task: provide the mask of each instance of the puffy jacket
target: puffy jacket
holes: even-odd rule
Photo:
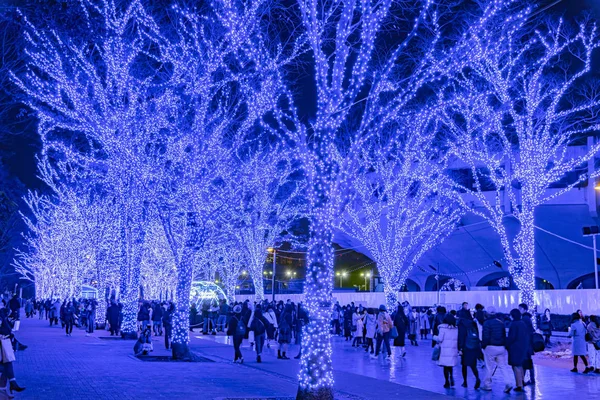
[[[506,344],[506,333],[504,323],[499,320],[495,318],[490,318],[484,322],[483,327],[482,343],[482,347],[485,348],[488,346],[500,346],[504,347]]]
[[[458,330],[456,327],[445,324],[441,324],[439,327],[439,335],[434,336],[433,338],[440,346],[440,357],[438,361],[438,366],[447,366],[452,367],[458,365]]]

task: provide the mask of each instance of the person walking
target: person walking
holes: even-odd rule
[[[587,343],[590,367],[594,373],[599,374],[600,372],[600,324],[597,315],[590,315],[590,322],[586,328],[589,335],[589,339]]]
[[[164,335],[165,343],[165,348],[169,350],[172,333],[172,322],[173,314],[175,310],[175,307],[173,303],[164,303],[164,310],[162,318],[162,322],[164,329],[165,337]]]
[[[229,311],[229,305],[228,305],[226,300],[223,299],[220,301],[219,314],[217,321],[217,330],[223,332],[225,332],[227,326]],[[265,314],[266,318],[267,314]]]
[[[353,322],[353,338],[352,347],[358,347],[362,344],[362,340],[364,327],[363,316],[359,313],[359,309],[357,308],[354,313],[352,318]]]
[[[506,347],[508,351],[508,364],[513,368],[516,384],[515,392],[523,392],[523,388],[524,384],[523,379],[523,365],[528,356],[530,344],[530,335],[529,330],[526,325],[522,320],[521,312],[517,309],[513,309],[510,313],[512,321],[510,324],[508,335],[506,342]]]
[[[448,313],[437,327],[438,334],[432,337],[440,348],[440,355],[437,364],[443,367],[443,372],[445,381],[444,388],[448,389],[454,386],[453,369],[458,363],[458,330],[456,326],[455,318]]]
[[[393,341],[394,347],[399,347],[400,353],[403,358],[406,354],[405,347],[405,340],[407,328],[409,325],[409,320],[404,313],[404,307],[399,304],[393,319],[398,335]]]
[[[233,307],[233,314],[230,319],[227,331],[227,336],[231,336],[233,341],[234,353],[234,363],[243,363],[243,356],[240,349],[241,345],[246,334],[246,326],[241,316],[242,310],[242,306],[238,304]]]
[[[529,337],[529,346],[524,363],[523,368],[523,373],[524,385],[529,385],[527,384],[535,385],[535,371],[532,357],[534,354],[534,349],[533,342],[535,331],[533,326],[532,315],[529,313],[527,304],[523,303],[518,305],[522,316],[522,320],[525,324],[527,328]],[[525,382],[525,375],[529,370],[529,374],[530,380]]]
[[[386,306],[382,304],[379,308],[379,314],[377,318],[377,341],[376,345],[375,354],[372,358],[377,358],[381,349],[382,343],[385,347],[388,353],[387,358],[391,358],[391,350],[389,341],[390,339],[390,332],[393,326],[393,322],[389,314],[388,314]]]
[[[477,361],[481,352],[481,345],[477,325],[469,309],[462,308],[458,313],[458,347],[461,358],[462,374],[463,380],[462,387],[467,387],[467,372],[469,367],[472,371],[476,379],[474,389],[479,389],[481,383],[477,367]]]
[[[439,332],[438,327],[442,324],[445,317],[447,311],[445,307],[439,306],[437,306],[436,311],[436,313],[433,319],[432,328],[432,335],[434,336],[438,336]],[[432,347],[435,347],[437,341],[433,340],[432,341]]]
[[[278,340],[279,346],[277,359],[283,359],[288,360],[289,358],[286,354],[289,345],[291,341],[292,333],[292,308],[291,304],[286,304],[284,310],[280,316],[279,327],[279,333]]]
[[[70,301],[65,305],[64,312],[64,320],[65,326],[66,336],[72,336],[73,325],[75,324],[75,309]]]
[[[373,308],[368,308],[365,318],[365,326],[366,334],[365,332],[366,341],[365,352],[369,352],[369,349],[372,356],[374,353],[374,341],[376,333],[377,322],[375,314]]]
[[[343,314],[343,321],[344,333],[345,341],[350,341],[352,336],[352,317],[353,313],[351,307],[347,306],[344,311]]]
[[[417,338],[420,328],[420,317],[416,308],[413,308],[408,316],[409,326],[408,333],[408,337],[411,342],[412,346],[418,346]]]
[[[24,309],[25,309],[26,317],[27,318],[33,318],[34,307],[31,299],[30,299],[26,301]]]
[[[120,311],[118,306],[115,300],[112,300],[110,305],[107,310],[107,319],[109,324],[110,330],[110,336],[114,336],[118,335],[119,331],[119,315]]]
[[[161,304],[157,302],[157,303],[153,304],[152,321],[153,327],[153,331],[155,336],[161,336],[163,332],[162,325],[163,308],[162,308]]]
[[[268,306],[267,311],[264,315],[265,319],[270,323],[267,327],[267,347],[270,348],[270,342],[275,340],[278,327],[277,314],[276,316],[275,310],[273,306]]]
[[[302,355],[302,339],[305,325],[306,327],[309,322],[309,318],[308,311],[302,303],[299,303],[298,307],[297,328],[297,341],[299,345],[299,349],[298,354],[293,359],[300,359]]]
[[[572,313],[572,322],[569,331],[568,337],[572,339],[572,346],[571,346],[573,358],[573,364],[574,368],[570,371],[576,373],[578,372],[578,360],[580,357],[585,367],[583,373],[586,374],[593,371],[594,369],[589,367],[586,356],[587,356],[587,348],[585,338],[586,328],[581,320],[581,317],[579,313]]]
[[[256,360],[258,364],[262,362],[261,356],[264,345],[268,322],[264,317],[262,313],[262,309],[260,305],[261,304],[257,304],[252,311],[247,325],[250,330],[254,332],[255,349],[257,356]]]
[[[499,317],[494,307],[488,307],[487,312],[488,318],[484,322],[482,331],[482,345],[486,369],[487,373],[483,383],[482,389],[486,391],[491,391],[492,378],[497,369],[501,373],[505,384],[504,392],[509,393],[512,389],[512,377],[507,363],[506,350],[506,330],[503,322]]]

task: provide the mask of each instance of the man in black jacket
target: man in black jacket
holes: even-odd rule
[[[497,315],[494,307],[487,308],[488,318],[483,324],[482,341],[482,346],[487,373],[483,383],[482,390],[491,391],[492,377],[497,368],[501,372],[505,382],[505,388],[504,392],[508,393],[512,388],[513,377],[510,368],[507,363],[507,356],[505,347],[506,341],[506,332],[504,324]]]
[[[523,383],[526,385],[530,384],[533,385],[535,384],[535,372],[532,357],[534,353],[533,348],[533,338],[535,331],[532,320],[532,315],[528,311],[528,307],[526,303],[521,303],[518,308],[522,315],[522,319],[526,326],[529,332],[529,347],[526,359],[523,366],[524,374],[524,378],[527,371],[529,370],[530,381]]]

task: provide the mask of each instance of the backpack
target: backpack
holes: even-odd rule
[[[238,320],[235,331],[235,335],[240,336],[245,336],[246,334],[246,327],[242,320]],[[237,318],[236,319],[237,321]]]
[[[478,335],[477,330],[472,327],[469,327],[467,331],[466,339],[465,343],[465,347],[472,350],[477,349],[479,346],[479,339]]]

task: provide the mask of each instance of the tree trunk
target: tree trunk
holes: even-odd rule
[[[191,355],[189,348],[190,309],[190,296],[192,276],[192,262],[191,251],[187,250],[182,254],[182,258],[178,266],[178,280],[176,288],[176,309],[173,318],[172,355],[174,359],[189,359]]]
[[[265,299],[264,292],[264,279],[262,273],[262,265],[254,265],[251,272],[254,286],[255,290],[255,300],[259,302]]]
[[[121,336],[126,339],[133,339],[137,338],[137,315],[139,298],[140,276],[140,268],[143,251],[142,250],[145,238],[145,226],[149,204],[143,201],[141,213],[137,218],[125,217],[123,223],[121,238],[122,251],[121,278],[121,301],[123,305],[123,319],[121,327]]]
[[[526,303],[532,313],[535,303],[535,230],[533,210],[526,212],[522,212],[520,219],[521,224],[519,232],[514,241],[514,248],[518,258],[514,261],[513,272],[513,278],[520,291],[519,298],[521,303]]]
[[[191,285],[193,277],[193,264],[194,256],[198,242],[198,214],[190,211],[187,215],[187,236],[185,245],[177,269],[176,304],[176,308],[173,319],[172,354],[173,358],[187,360],[192,357],[189,347],[190,315],[190,301]]]
[[[389,313],[390,313],[394,312],[397,307],[398,303],[398,296],[399,290],[393,286],[386,283],[385,285],[384,283],[384,290],[386,302],[386,305]],[[384,278],[386,282],[389,280],[384,277]]]
[[[306,281],[304,290],[306,306],[309,314],[309,323],[304,328],[302,338],[302,348],[301,367],[299,377],[299,388],[297,394],[297,400],[333,400],[333,375],[331,355],[332,351],[330,339],[330,318],[332,310],[331,296],[333,283],[332,223],[327,217],[321,222],[317,217],[313,217],[311,224],[311,238],[309,244]],[[316,210],[315,215],[330,216],[329,210]]]

